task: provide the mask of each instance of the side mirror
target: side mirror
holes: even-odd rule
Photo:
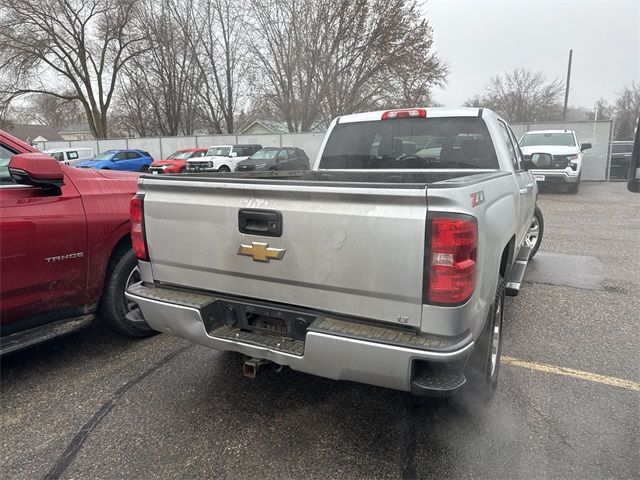
[[[532,168],[549,168],[552,163],[552,155],[547,153],[534,153],[531,157]]]
[[[628,181],[627,187],[630,192],[636,193],[640,193],[640,118],[636,130],[635,140],[629,168]]]
[[[237,157],[237,152],[231,152],[229,155],[229,157]]]
[[[587,150],[592,148],[592,144],[590,143],[582,143],[580,146],[580,150],[582,151]]]
[[[64,185],[64,176],[62,168],[59,162],[51,156],[41,153],[29,153],[14,155],[9,162],[8,167],[10,176],[19,184],[38,186],[45,188],[58,188]]]

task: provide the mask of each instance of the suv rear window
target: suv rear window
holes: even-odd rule
[[[448,117],[446,118],[411,118],[339,124],[334,127],[323,152],[319,168],[324,169],[421,169],[457,168],[497,169],[499,166],[493,144],[485,123],[482,119],[465,117]]]

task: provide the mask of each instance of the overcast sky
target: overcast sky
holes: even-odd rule
[[[640,83],[640,0],[515,1],[427,0],[424,8],[434,32],[434,46],[440,56],[448,62],[450,71],[447,86],[434,90],[434,100],[449,106],[458,106],[474,94],[483,92],[485,83],[494,75],[522,66],[545,72],[548,79],[559,78],[564,81],[566,74],[569,49],[573,48],[573,65],[571,77],[569,105],[592,107],[600,97],[613,101],[616,92],[633,80]]]

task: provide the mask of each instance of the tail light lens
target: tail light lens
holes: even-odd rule
[[[131,199],[130,206],[131,238],[133,248],[139,260],[149,261],[145,235],[143,205],[144,195],[136,195]]]
[[[429,263],[428,289],[427,294],[428,301],[432,303],[451,304],[460,304],[469,299],[475,289],[477,242],[477,224],[473,218],[453,218],[437,217],[431,219],[431,245]]]

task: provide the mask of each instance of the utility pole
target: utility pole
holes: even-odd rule
[[[568,69],[567,74],[565,94],[563,112],[562,120],[565,121],[566,119],[566,115],[568,103],[569,90],[570,86],[570,81],[572,61],[572,55],[573,51],[571,48],[569,52]]]

